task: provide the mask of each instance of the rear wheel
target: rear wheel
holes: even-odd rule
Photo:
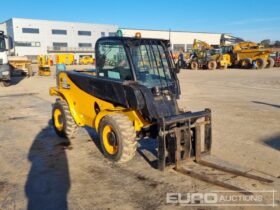
[[[266,61],[262,58],[260,58],[256,60],[255,63],[257,69],[263,69],[266,65]]]
[[[267,61],[266,69],[267,68],[273,68],[275,64],[275,62],[273,58],[269,57]]]
[[[100,136],[101,144],[102,149],[105,156],[112,161],[121,163],[126,162],[132,159],[135,155],[136,150],[137,146],[136,137],[132,122],[130,121],[128,117],[122,114],[111,114],[113,115],[108,115],[103,118],[100,124],[99,132]]]
[[[193,70],[197,70],[198,68],[198,63],[196,61],[192,61],[191,64],[191,69]]]
[[[213,61],[209,61],[208,64],[208,69],[211,70],[215,70],[217,67],[217,62],[212,60]]]
[[[53,105],[52,118],[52,119],[55,131],[56,132],[58,136],[63,137],[70,139],[74,138],[78,127],[71,114],[67,103],[66,101],[59,100]]]
[[[242,60],[241,63],[241,68],[245,69],[249,69],[250,68],[252,64],[252,60],[250,58],[246,58]]]

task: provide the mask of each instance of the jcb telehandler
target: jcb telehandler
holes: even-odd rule
[[[168,40],[142,38],[138,36],[133,38],[123,37],[104,37],[97,40],[95,48],[96,56],[96,76],[85,71],[70,71],[60,72],[57,76],[57,87],[50,88],[50,95],[58,97],[53,106],[52,118],[56,133],[61,137],[74,138],[78,126],[88,126],[96,129],[100,136],[101,146],[105,157],[115,162],[125,162],[130,160],[134,157],[137,147],[137,140],[147,137],[158,139],[158,169],[163,170],[167,164],[175,164],[176,171],[186,173],[180,166],[181,160],[193,159],[202,164],[209,164],[200,158],[210,153],[212,141],[211,120],[211,109],[195,112],[184,112],[180,110],[177,103],[180,93],[179,82],[177,78],[179,71],[175,66],[169,49],[170,45]],[[213,183],[233,189],[234,187],[222,184],[216,180],[209,180]],[[211,163],[210,167],[220,167]]]

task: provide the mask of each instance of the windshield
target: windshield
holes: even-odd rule
[[[5,43],[5,39],[2,37],[0,37],[0,51],[2,51],[6,49]]]
[[[134,65],[136,78],[142,84],[149,88],[157,86],[162,87],[166,87],[172,85],[172,82],[170,68],[168,64],[167,56],[169,55],[164,49],[163,45],[158,42],[146,41],[134,41],[128,45],[131,53],[133,65]]]

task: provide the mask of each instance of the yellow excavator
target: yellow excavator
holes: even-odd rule
[[[233,65],[239,67],[246,69],[251,68],[261,69],[266,68],[271,68],[273,67],[275,63],[274,59],[270,57],[272,50],[254,42],[246,41],[240,38],[225,34],[221,34],[220,44],[223,52],[229,54],[231,58],[230,59]]]
[[[204,68],[208,69],[213,70],[217,68],[223,69],[227,69],[227,67],[231,65],[230,59],[230,55],[226,53],[224,54],[219,51],[219,49],[215,49],[207,43],[203,41],[196,39],[194,39],[193,46],[193,55],[191,56],[190,65],[191,69],[195,70],[199,68]]]

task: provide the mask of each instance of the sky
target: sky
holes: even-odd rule
[[[156,29],[198,32],[220,32],[229,33],[236,36],[244,38],[245,40],[258,41],[265,39],[280,40],[280,0],[231,0],[227,1],[223,0],[196,0],[191,1],[187,0],[121,0],[77,1],[49,0],[45,1],[31,0],[12,0],[8,1],[1,1],[0,23],[12,17],[51,20],[82,22],[106,24],[113,24],[117,25],[121,28]]]

